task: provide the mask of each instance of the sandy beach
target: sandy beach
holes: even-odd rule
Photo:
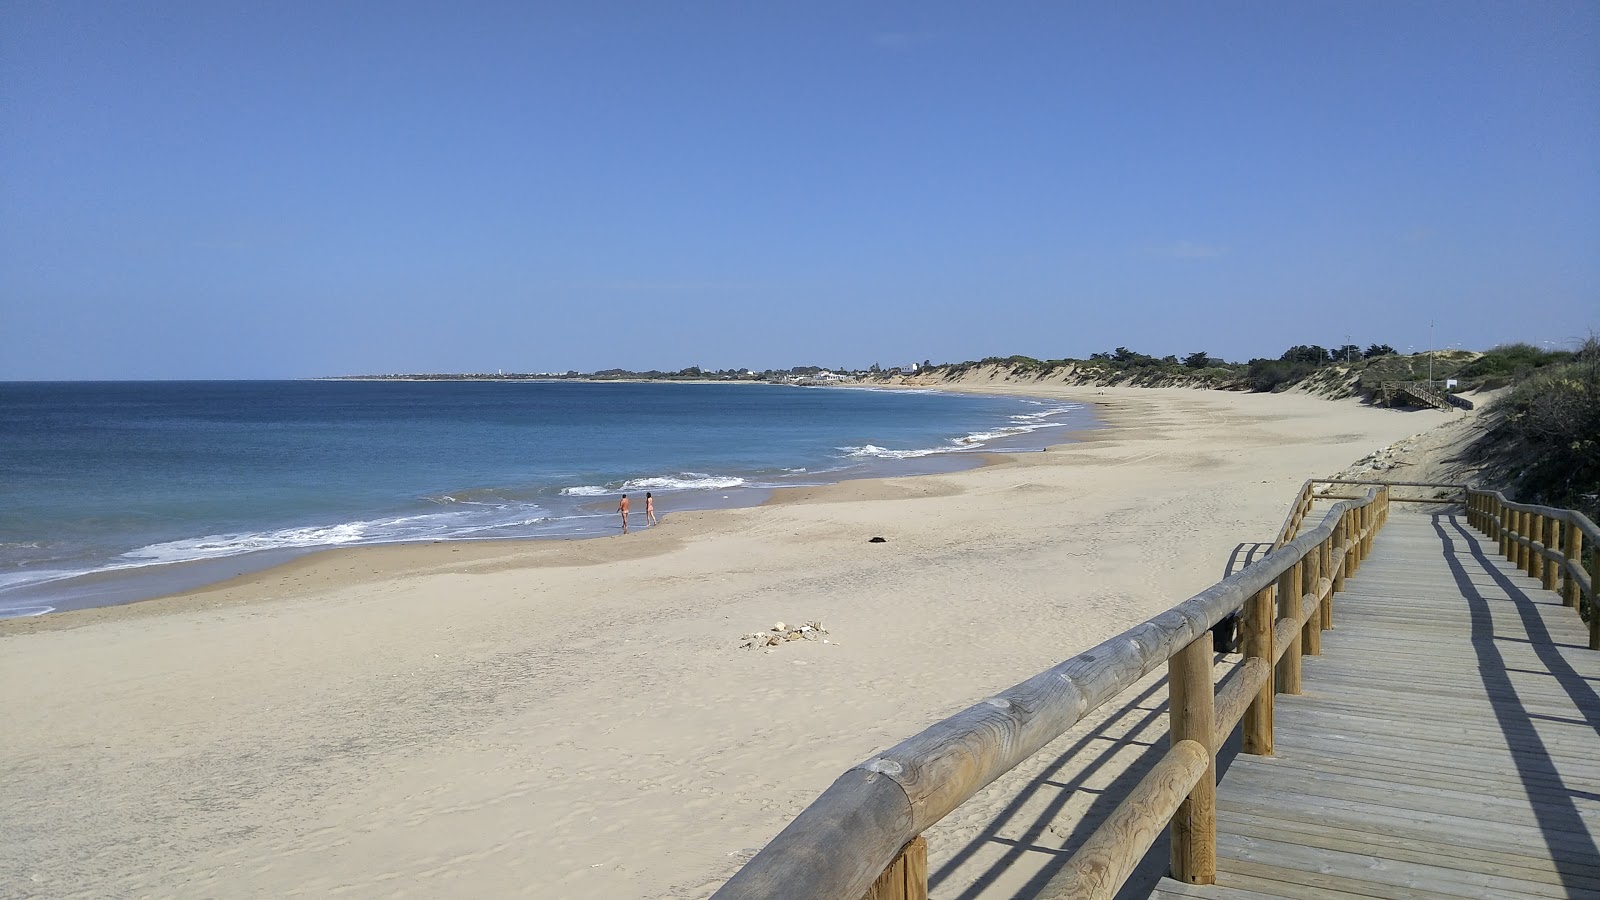
[[[368,896],[705,897],[850,764],[1180,601],[1217,580],[1235,544],[1271,538],[1304,478],[1334,474],[1377,449],[1457,419],[1460,413],[1392,411],[1295,394],[978,384],[974,390],[1044,394],[1092,403],[1105,427],[1043,452],[1007,455],[972,471],[793,490],[758,508],[666,514],[660,528],[583,541],[412,545],[326,552],[189,595],[0,624],[0,896]],[[937,896],[1003,895],[1044,866],[1065,832],[1042,826],[1012,837],[988,827],[1053,760],[1043,758],[990,787],[928,835]],[[742,650],[740,638],[778,623],[822,622],[827,639]],[[1077,782],[1088,793],[1116,778],[1119,754]]]

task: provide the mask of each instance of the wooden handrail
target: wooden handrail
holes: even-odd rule
[[[1075,865],[1064,868],[1054,876],[1037,896],[1038,900],[1111,900],[1182,803],[1205,774],[1212,762],[1211,754],[1205,746],[1192,740],[1184,740],[1174,745],[1171,750],[1139,783],[1074,855]]]
[[[1588,602],[1589,650],[1600,650],[1600,606],[1596,602],[1595,590],[1600,582],[1600,529],[1580,511],[1510,501],[1499,491],[1469,489],[1467,493],[1468,520],[1471,525],[1498,542],[1501,554],[1531,576],[1540,579],[1544,589],[1560,592],[1566,605],[1582,611],[1584,601]],[[1584,571],[1583,548],[1585,538],[1592,548],[1589,571]]]
[[[1392,396],[1398,393],[1407,394],[1427,405],[1442,409],[1453,406],[1465,410],[1474,410],[1474,404],[1470,401],[1448,392],[1435,389],[1432,384],[1418,381],[1406,382],[1380,382],[1379,392],[1385,399],[1386,405],[1392,405],[1391,400]]]
[[[1304,482],[1279,531],[1275,546],[1280,546],[1296,536],[1303,518],[1308,514],[1316,500],[1340,500],[1361,498],[1333,497],[1316,494],[1316,488],[1320,485],[1342,485],[1369,486],[1381,483],[1391,490],[1396,487],[1446,489],[1462,492],[1463,496],[1460,502],[1464,503],[1465,493],[1470,486],[1464,483],[1450,482],[1379,481],[1371,480],[1331,478],[1312,478]],[[1438,498],[1417,499],[1391,496],[1385,502],[1443,502]]]
[[[1271,752],[1271,689],[1268,673],[1277,662],[1280,683],[1291,681],[1297,693],[1303,629],[1324,627],[1319,613],[1339,582],[1370,552],[1372,538],[1387,516],[1387,486],[1372,483],[1362,499],[1337,502],[1317,526],[1282,543],[1261,560],[1125,632],[958,713],[845,772],[712,896],[716,898],[852,898],[865,896],[905,846],[969,798],[1165,662],[1169,664],[1171,734],[1184,755],[1192,756],[1194,744],[1205,751],[1205,772],[1191,783],[1173,819],[1175,876],[1198,883],[1208,881],[1214,866],[1214,754],[1238,716],[1246,721],[1246,752]],[[1165,804],[1138,802],[1101,826],[1138,839],[1096,835],[1084,846],[1097,848],[1091,856],[1075,855],[1067,867],[1114,892],[1126,875],[1121,863],[1105,864],[1105,847],[1118,847],[1121,858],[1135,852],[1156,815],[1155,831],[1175,814]],[[1217,704],[1211,674],[1209,629],[1247,604],[1245,666]],[[1155,778],[1149,793],[1164,796],[1193,769],[1193,760],[1170,765],[1147,777],[1136,796]],[[1295,600],[1274,629],[1272,593],[1281,589]],[[1306,482],[1289,517],[1297,529],[1310,503],[1311,482]],[[1105,875],[1122,871],[1114,884]]]
[[[1310,510],[1314,501],[1313,493],[1316,479],[1309,479],[1304,482],[1281,527],[1274,545],[1275,549],[1290,541],[1298,534],[1301,521]]]

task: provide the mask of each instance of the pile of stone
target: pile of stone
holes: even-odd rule
[[[1411,448],[1412,440],[1407,439],[1373,452],[1359,460],[1344,473],[1344,477],[1359,477],[1367,473],[1388,471],[1411,464],[1406,458]]]
[[[780,621],[774,624],[768,631],[751,633],[744,636],[741,641],[741,648],[748,649],[774,647],[788,641],[803,640],[814,641],[828,633],[818,621],[796,626],[789,626]]]

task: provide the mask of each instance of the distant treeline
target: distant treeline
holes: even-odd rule
[[[495,373],[402,373],[338,376],[338,380],[448,381],[609,380],[739,380],[753,381],[813,377],[827,372],[851,374],[851,370],[843,368],[831,369],[818,366],[798,366],[785,369],[770,369],[759,371],[748,369],[708,369],[692,366],[676,371],[649,370],[637,371],[618,368],[605,369],[587,373],[570,370],[565,372]],[[861,375],[869,374],[869,370],[859,370]]]
[[[1319,344],[1296,344],[1279,355],[1233,363],[1200,350],[1181,356],[1153,356],[1126,347],[1092,354],[1086,359],[1035,359],[1029,356],[1006,356],[935,364],[932,360],[886,368],[876,364],[863,368],[798,365],[787,368],[702,368],[697,365],[676,370],[610,368],[589,372],[395,373],[391,375],[349,375],[349,381],[528,381],[532,380],[791,381],[825,375],[841,375],[868,380],[885,376],[918,375],[954,377],[979,367],[1000,367],[1017,376],[1047,376],[1067,368],[1090,375],[1097,372],[1109,380],[1149,384],[1162,378],[1242,391],[1281,391],[1304,381],[1336,375],[1356,375],[1363,387],[1383,381],[1459,380],[1463,389],[1498,380],[1504,383],[1539,368],[1572,359],[1573,351],[1546,351],[1527,344],[1502,344],[1488,352],[1450,351],[1400,355],[1388,344],[1340,344],[1329,349]]]
[[[1392,345],[1375,343],[1365,346],[1342,344],[1332,347],[1313,344],[1294,345],[1275,358],[1253,358],[1246,362],[1230,362],[1202,350],[1184,355],[1153,356],[1125,347],[1091,354],[1087,359],[1065,358],[1043,360],[1027,356],[990,357],[956,363],[924,364],[929,371],[951,377],[982,367],[998,366],[1017,376],[1044,377],[1067,370],[1088,374],[1100,371],[1109,381],[1145,384],[1165,380],[1229,389],[1263,392],[1282,390],[1309,380],[1330,386],[1340,379],[1354,379],[1351,389],[1374,390],[1381,381],[1457,380],[1459,390],[1500,386],[1537,369],[1573,359],[1574,352],[1542,349],[1524,343],[1502,344],[1482,354],[1459,350],[1399,354]]]
[[[885,368],[875,363],[867,368],[804,366],[755,370],[748,368],[711,369],[694,366],[672,371],[611,368],[591,372],[475,373],[424,373],[346,376],[357,380],[692,380],[795,381],[829,375],[868,379],[915,374],[936,379],[950,379],[977,368],[1000,367],[1014,376],[1043,378],[1068,369],[1089,380],[1099,379],[1111,383],[1145,384],[1178,382],[1233,390],[1276,391],[1309,381],[1327,389],[1342,384],[1349,390],[1374,390],[1383,381],[1457,380],[1462,390],[1486,386],[1502,386],[1535,370],[1573,360],[1574,352],[1542,349],[1525,343],[1503,344],[1481,354],[1457,349],[1401,355],[1391,345],[1373,343],[1364,348],[1351,343],[1329,347],[1313,344],[1294,345],[1275,358],[1253,358],[1246,362],[1230,362],[1202,350],[1183,355],[1154,356],[1125,347],[1090,354],[1088,358],[1041,359],[1020,355],[935,364],[931,360]]]

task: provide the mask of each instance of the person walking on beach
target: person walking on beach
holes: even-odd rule
[[[659,524],[655,512],[652,493],[647,490],[645,501],[645,509],[647,520],[647,527]]]
[[[629,502],[627,495],[625,493],[621,495],[618,509],[621,519],[621,529],[623,534],[628,533],[628,524]]]

